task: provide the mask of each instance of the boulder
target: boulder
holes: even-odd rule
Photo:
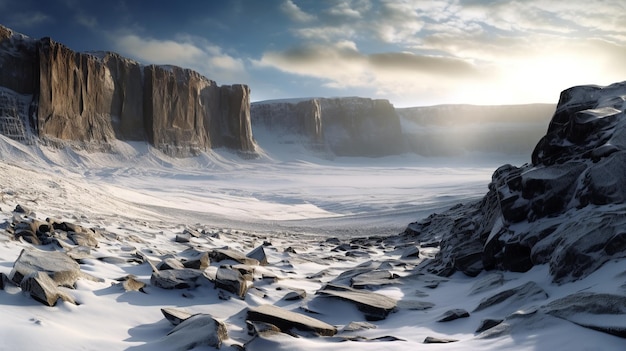
[[[185,269],[175,269],[171,270],[155,271],[152,273],[150,282],[153,286],[165,289],[183,289],[194,288],[201,284],[202,280],[207,280],[202,271],[193,269],[183,268]]]
[[[184,351],[193,349],[202,346],[206,346],[218,349],[220,348],[224,340],[228,339],[228,335],[226,327],[223,323],[216,320],[211,316],[207,314],[196,314],[186,319],[176,326],[168,333],[166,337],[161,340],[163,345],[166,345],[168,350],[179,350]]]
[[[337,328],[319,320],[309,317],[305,315],[289,311],[273,305],[262,305],[257,307],[249,309],[247,313],[247,319],[254,322],[261,322],[270,324],[276,326],[283,332],[287,333],[294,328],[303,331],[311,331],[323,336],[334,336],[337,332]]]
[[[476,312],[483,310],[502,303],[505,301],[512,301],[506,305],[506,308],[512,312],[518,307],[529,302],[544,300],[548,298],[548,294],[540,287],[536,283],[531,281],[514,288],[505,290],[487,298],[482,299],[479,304],[473,311]]]
[[[452,310],[445,311],[443,315],[442,315],[438,318],[437,322],[447,322],[462,318],[466,318],[470,317],[470,313],[463,309],[454,309]]]
[[[161,308],[161,311],[164,316],[172,325],[176,326],[193,316],[193,314],[187,312],[179,309],[171,308]]]
[[[25,277],[37,272],[43,272],[49,275],[55,283],[56,287],[60,285],[70,287],[74,287],[76,280],[82,276],[79,265],[65,253],[56,251],[51,252],[32,249],[23,249],[15,262],[12,270],[10,274],[10,279],[16,284],[20,284]]]
[[[481,323],[475,332],[476,333],[478,334],[495,327],[503,322],[503,320],[501,319],[485,319],[481,321]]]
[[[553,301],[541,307],[540,311],[547,314],[566,320],[583,327],[614,335],[622,338],[626,338],[626,296],[613,294],[590,292],[578,292]]]
[[[161,271],[168,270],[178,269],[182,269],[187,268],[180,261],[175,258],[169,257],[170,258],[166,258],[159,263],[157,264],[156,268]]]
[[[235,269],[224,267],[220,267],[217,271],[215,281],[215,287],[220,288],[233,293],[241,298],[244,298],[246,293],[248,290],[247,282],[239,271]]]
[[[32,298],[48,306],[55,306],[58,299],[75,304],[75,302],[73,298],[59,290],[56,283],[47,273],[40,271],[34,272],[26,276],[21,280],[20,287],[23,291],[29,293]]]
[[[250,265],[259,265],[259,261],[257,259],[248,257],[242,253],[238,251],[230,249],[213,249],[209,254],[212,261],[219,262],[225,260],[232,260],[243,264]]]
[[[259,263],[261,265],[268,265],[267,255],[266,254],[263,245],[257,247],[247,254],[246,256],[250,258],[256,259]]]
[[[318,291],[317,294],[345,300],[355,304],[360,311],[364,313],[366,320],[373,321],[385,319],[389,313],[395,310],[397,306],[397,301],[387,296],[376,293],[353,289],[348,287],[329,284],[327,284],[323,289]]]

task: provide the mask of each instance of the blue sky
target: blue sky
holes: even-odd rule
[[[626,79],[626,4],[623,0],[567,1],[545,0],[504,1],[456,0],[198,0],[175,1],[0,0],[0,23],[33,38],[48,36],[78,51],[114,51],[143,63],[173,64],[194,69],[221,84],[244,83],[251,87],[253,100],[305,97],[359,96],[388,99],[398,107],[452,103],[501,104],[543,102],[556,103],[560,90],[579,84],[608,84]]]

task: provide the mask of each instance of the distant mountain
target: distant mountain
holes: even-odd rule
[[[200,151],[223,146],[243,151],[254,151],[249,115],[249,88],[244,85],[221,86],[194,71],[174,66],[143,65],[114,53],[78,53],[48,38],[35,40],[0,26],[0,131],[4,134],[19,140],[32,140],[33,136],[53,144],[70,142],[81,147],[106,149],[112,139],[133,140],[145,140],[165,153],[176,156],[192,155]]]

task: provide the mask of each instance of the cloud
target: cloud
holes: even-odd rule
[[[96,29],[98,25],[98,22],[96,18],[92,16],[87,15],[83,13],[79,13],[75,15],[75,19],[77,23],[87,28],[92,29]]]
[[[313,21],[316,17],[307,13],[302,10],[291,0],[286,0],[280,5],[280,10],[289,17],[292,21],[305,23]]]
[[[144,38],[134,34],[123,34],[115,38],[116,49],[122,53],[145,63],[164,64],[170,64],[193,69],[213,80],[229,83],[239,82],[247,76],[243,60],[227,54],[218,46],[201,39],[185,35],[178,36],[176,40],[166,39]]]
[[[47,22],[51,22],[54,20],[48,15],[38,11],[30,12],[14,13],[9,19],[9,25],[13,27],[22,28],[31,28]]]

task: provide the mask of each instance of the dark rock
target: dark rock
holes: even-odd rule
[[[193,349],[202,346],[212,347],[218,349],[220,348],[224,340],[228,339],[227,329],[223,323],[216,320],[211,316],[206,314],[196,314],[186,319],[172,329],[162,341],[166,345],[168,350],[179,350],[184,351]]]
[[[193,316],[193,314],[184,311],[179,309],[171,308],[161,308],[161,311],[164,316],[172,325],[176,326]]]
[[[304,331],[312,331],[322,336],[332,336],[337,333],[337,329],[330,325],[319,320],[297,313],[289,311],[273,305],[263,305],[253,308],[249,308],[247,315],[247,319],[254,322],[264,322],[276,326],[283,332],[287,333],[292,329],[298,329]]]
[[[94,248],[98,247],[98,242],[94,234],[89,232],[68,232],[68,238],[70,238],[75,245],[90,247]]]
[[[244,298],[246,293],[248,290],[247,282],[239,271],[235,269],[220,267],[217,271],[215,282],[215,286],[217,287],[233,293],[241,298]]]
[[[177,234],[175,238],[175,242],[182,243],[189,243],[191,240],[191,235],[189,234]]]
[[[504,275],[501,273],[490,273],[478,281],[473,284],[470,290],[469,295],[474,295],[486,291],[502,286],[504,283]]]
[[[485,319],[481,321],[481,323],[475,332],[476,333],[481,333],[494,327],[498,325],[504,321],[501,319]]]
[[[18,258],[15,262],[12,270],[10,274],[10,279],[16,284],[20,284],[25,277],[37,272],[44,272],[50,276],[57,286],[61,285],[69,287],[74,287],[76,280],[82,276],[79,265],[65,253],[54,251],[50,252],[37,250],[29,250],[23,249]]]
[[[323,289],[318,291],[317,294],[338,298],[354,303],[360,311],[364,313],[366,320],[373,321],[385,319],[389,313],[395,310],[397,306],[397,301],[384,295],[331,284],[327,284]]]
[[[30,214],[32,211],[26,207],[19,204],[18,203],[13,211],[13,212],[23,214]]]
[[[263,245],[261,245],[256,248],[247,254],[246,256],[250,258],[256,259],[260,264],[261,265],[268,265],[268,262],[266,254]]]
[[[368,272],[357,275],[351,278],[351,287],[358,289],[363,289],[375,287],[397,283],[396,276],[387,270],[373,270]]]
[[[60,298],[67,302],[75,304],[75,301],[68,295],[59,290],[56,283],[47,273],[40,271],[34,272],[24,277],[21,281],[20,286],[23,291],[29,293],[32,298],[48,306],[55,306],[58,299]]]
[[[307,294],[305,290],[303,289],[293,289],[292,287],[291,291],[286,294],[283,298],[283,300],[288,301],[302,300],[302,299],[306,298]]]
[[[188,258],[183,261],[182,263],[185,268],[189,268],[201,270],[205,270],[210,264],[209,254],[206,252],[199,252],[199,253]]]
[[[410,259],[415,259],[419,258],[420,251],[418,246],[412,246],[407,248],[403,251],[401,258],[403,259],[407,259],[412,258]]]
[[[533,301],[539,301],[549,298],[546,292],[534,282],[528,282],[517,287],[500,292],[488,298],[481,300],[480,304],[475,308],[475,312],[494,306],[508,300],[514,300],[515,303],[511,303],[507,304],[507,308],[512,309],[513,312],[517,305]]]
[[[433,337],[427,336],[429,337],[426,337],[423,343],[426,344],[442,344],[456,342],[460,340],[455,339],[439,338]]]
[[[622,338],[626,338],[626,296],[602,293],[586,292],[579,292],[553,301],[542,307],[541,311],[550,315],[567,320],[580,326],[617,336]]]
[[[151,283],[153,286],[165,289],[184,289],[197,287],[203,280],[207,279],[200,270],[184,268],[186,269],[179,269],[159,271],[154,271],[151,276]]]
[[[157,265],[156,268],[161,271],[177,269],[182,269],[187,268],[180,261],[174,258],[170,257],[166,258]]]
[[[465,310],[461,309],[452,309],[454,310],[449,310],[444,313],[444,314],[440,316],[437,322],[447,322],[462,318],[466,318],[470,317],[470,313]]]
[[[243,264],[252,265],[259,265],[259,261],[253,258],[246,257],[243,253],[234,250],[228,249],[215,249],[209,253],[211,260],[218,262],[225,260],[232,260]]]

